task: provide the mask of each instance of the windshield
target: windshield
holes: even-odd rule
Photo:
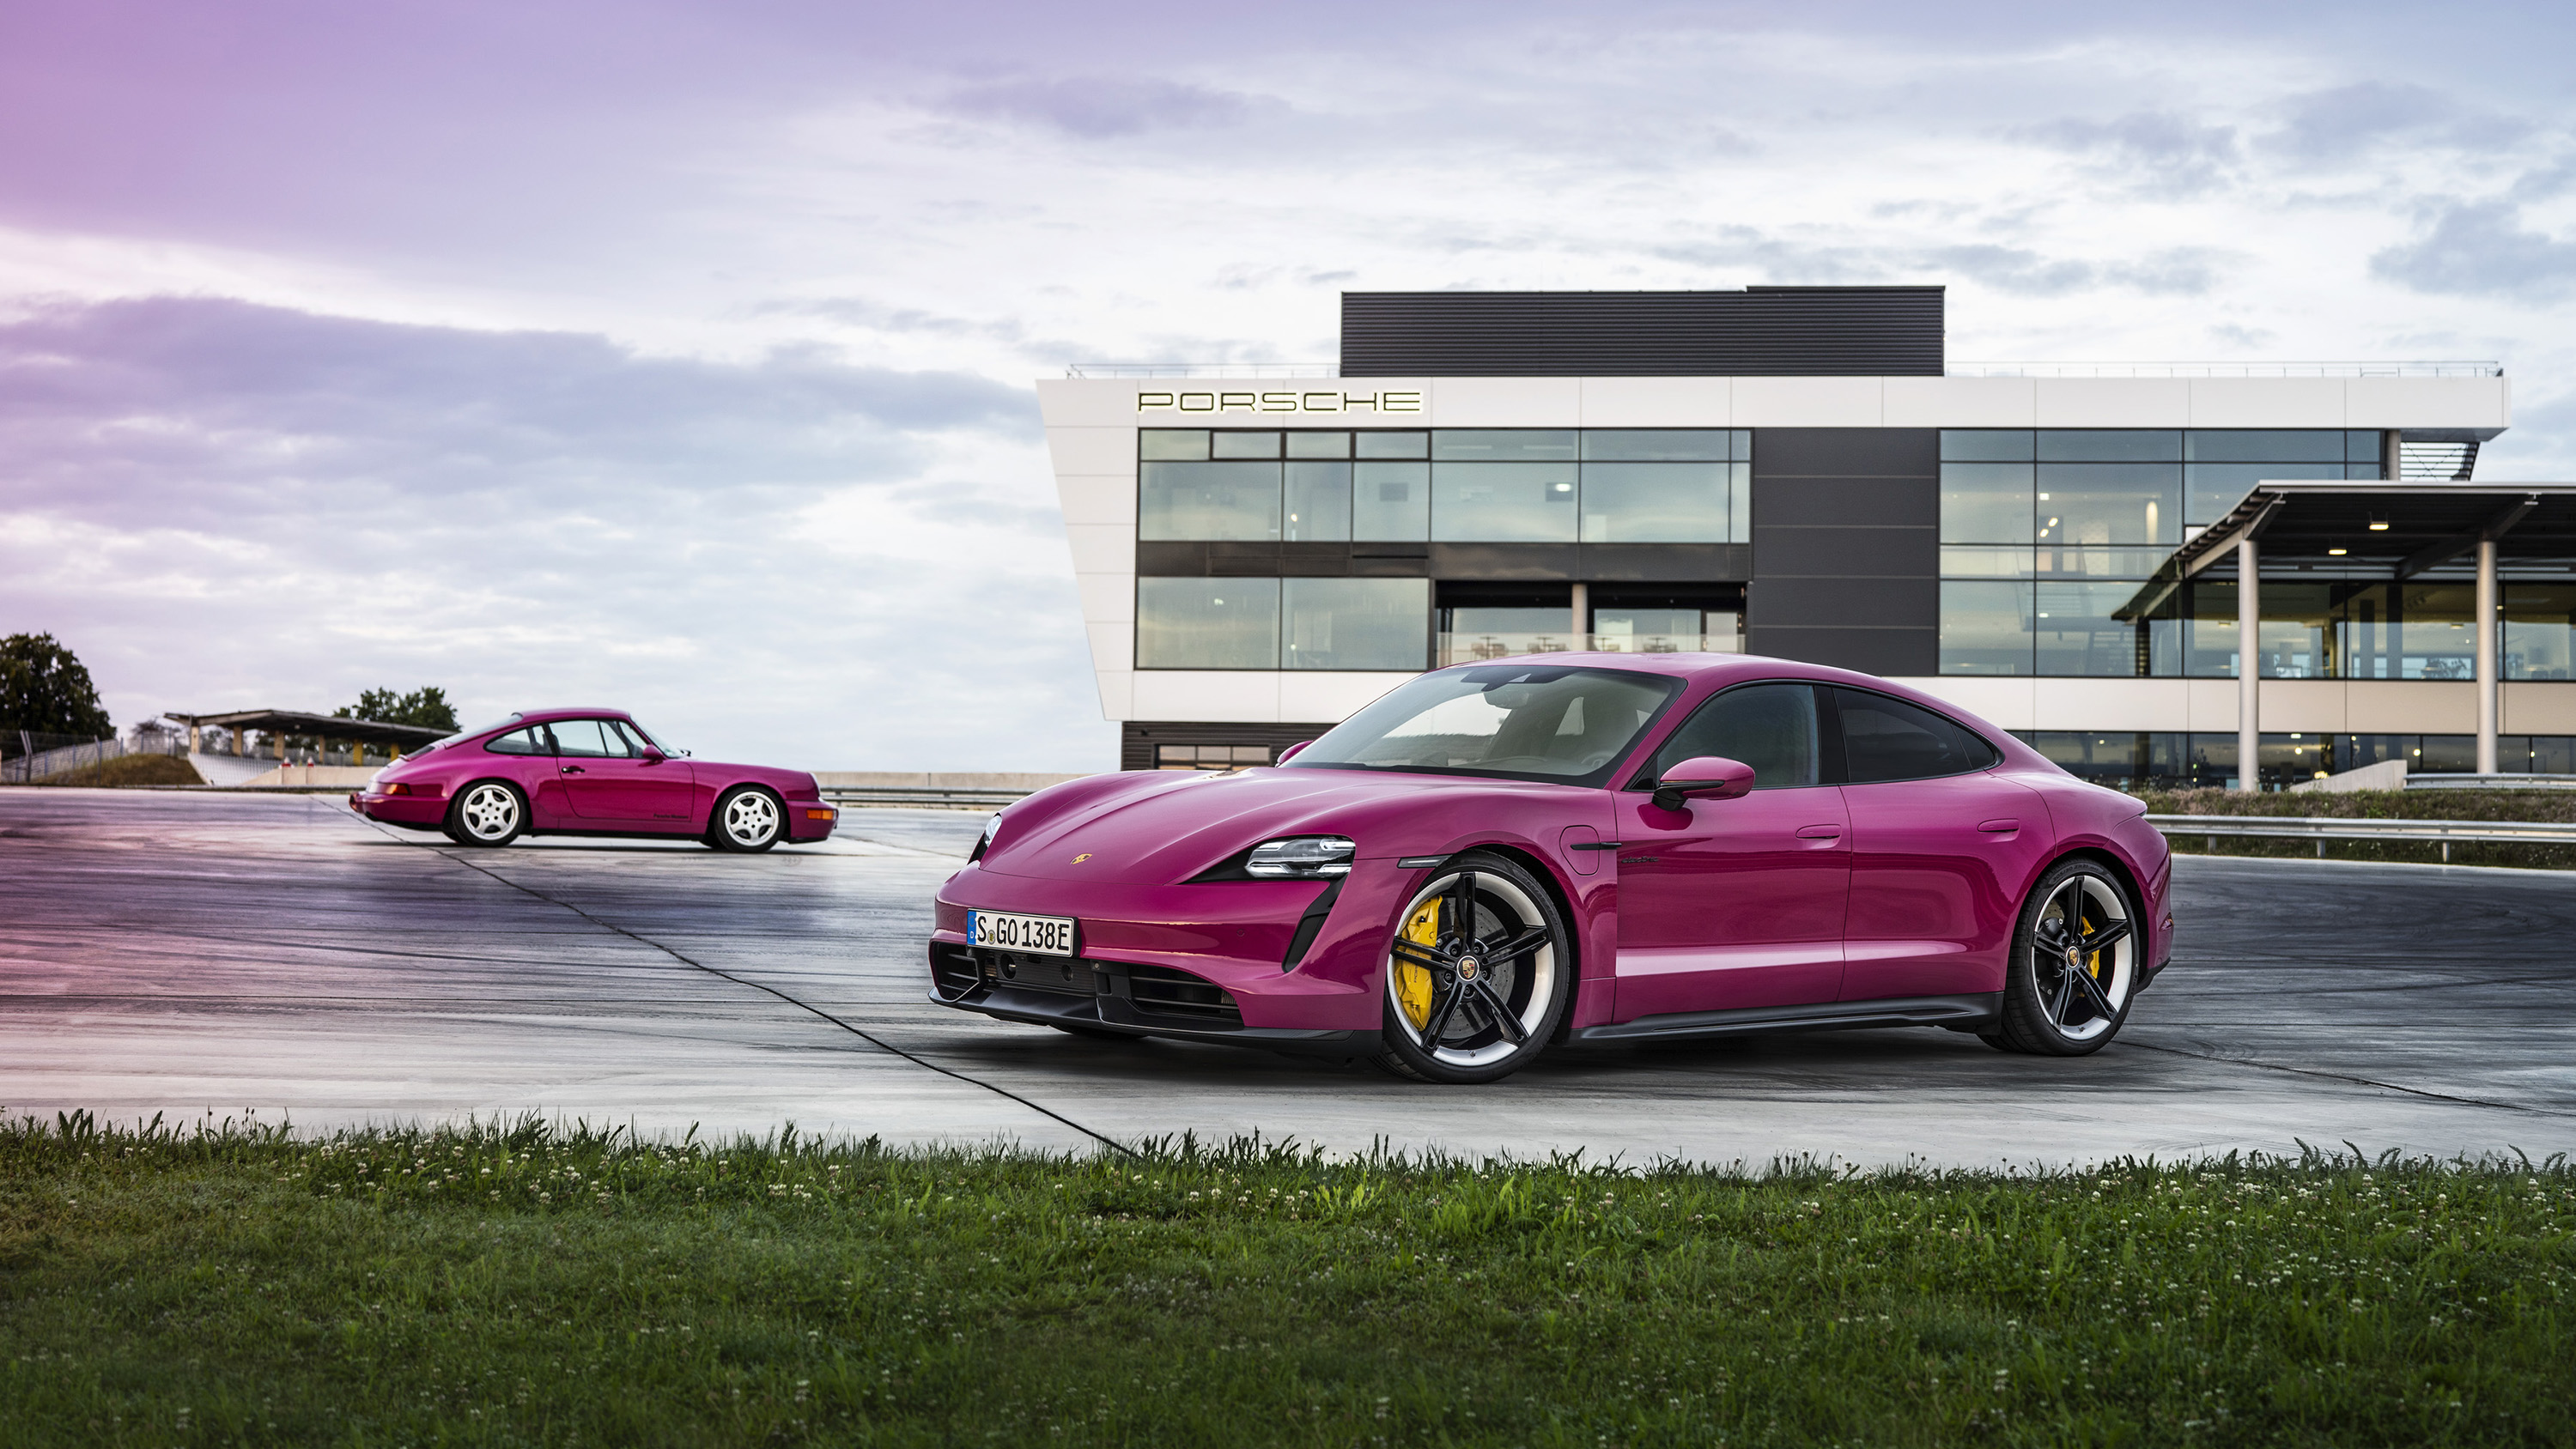
[[[1683,686],[1680,680],[1658,675],[1579,667],[1508,664],[1446,670],[1418,677],[1367,707],[1296,755],[1285,768],[1377,768],[1507,776],[1567,783],[1599,783]]]

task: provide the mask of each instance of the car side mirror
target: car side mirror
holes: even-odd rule
[[[657,765],[664,762],[668,758],[660,749],[647,747],[642,753],[641,758],[645,765]]]
[[[1314,742],[1312,740],[1294,742],[1280,751],[1274,763],[1283,764]]]
[[[1653,802],[1659,809],[1680,810],[1689,796],[1718,799],[1736,798],[1752,792],[1756,774],[1752,766],[1724,757],[1695,757],[1680,762],[1662,775],[1655,788]]]

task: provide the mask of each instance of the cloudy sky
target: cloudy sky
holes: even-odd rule
[[[0,8],[0,632],[51,631],[82,654],[120,724],[172,709],[332,708],[371,686],[443,685],[474,716],[563,701],[623,703],[697,751],[823,768],[1104,769],[1115,742],[1093,692],[1029,382],[1081,361],[1330,361],[1342,288],[1662,288],[1805,282],[1947,282],[1953,360],[2500,358],[2516,381],[2517,427],[2481,459],[2482,477],[2576,478],[2576,21],[2564,5],[1443,4],[1303,0],[1296,6],[715,3],[18,0]]]

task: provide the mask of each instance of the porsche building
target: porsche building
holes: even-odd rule
[[[1779,287],[1648,293],[1344,293],[1338,367],[1087,367],[1038,384],[1104,712],[1122,723],[1124,768],[1207,768],[1266,761],[1425,667],[1539,651],[1746,651],[1892,676],[2012,730],[2075,773],[2118,785],[2237,784],[2249,752],[2266,787],[2400,758],[2419,771],[2576,772],[2576,488],[2477,479],[2477,449],[2509,424],[2509,383],[2495,363],[1950,365],[1940,287]]]

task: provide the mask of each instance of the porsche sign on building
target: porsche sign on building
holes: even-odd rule
[[[1942,289],[1903,286],[1666,293],[1345,293],[1339,365],[1292,368],[1093,367],[1038,384],[1103,707],[1123,728],[1126,769],[1263,763],[1431,666],[1541,651],[1751,652],[1887,675],[1995,721],[2076,773],[2113,783],[2233,783],[2250,748],[2268,785],[2397,758],[2420,770],[2576,771],[2576,492],[2477,480],[2476,449],[2509,424],[2509,383],[2494,363],[1950,365],[1944,356]]]

